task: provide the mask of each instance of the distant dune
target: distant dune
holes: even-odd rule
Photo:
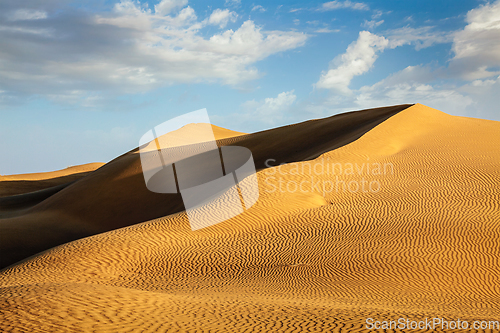
[[[21,215],[0,220],[2,264],[6,266],[42,250],[48,250],[0,271],[0,332],[93,331],[188,332],[262,332],[330,332],[365,331],[366,318],[382,319],[441,317],[451,320],[500,320],[499,258],[500,246],[500,122],[451,116],[421,104],[358,111],[247,135],[228,136],[218,141],[219,145],[233,144],[248,147],[253,153],[257,167],[260,193],[258,202],[242,214],[216,225],[192,232],[179,196],[150,193],[144,186],[137,149],[123,155],[32,207]],[[206,212],[221,208],[227,197],[222,195]],[[270,159],[275,167],[267,168],[265,162]],[[72,238],[77,240],[49,249]]]
[[[0,182],[9,181],[32,181],[53,179],[60,178],[66,176],[89,172],[93,171],[106,163],[88,163],[84,164],[75,166],[70,166],[64,169],[55,171],[48,172],[32,173],[24,174],[8,175],[0,176]]]
[[[40,190],[69,183],[84,177],[91,172],[101,167],[105,163],[90,163],[76,166],[72,166],[65,169],[49,172],[25,174],[11,175],[0,176],[0,197],[16,195]]]

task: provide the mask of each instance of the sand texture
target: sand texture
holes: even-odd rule
[[[30,242],[38,242],[40,248],[61,240],[62,230],[80,239],[49,249],[0,272],[0,331],[15,332],[366,332],[365,321],[368,317],[383,319],[439,317],[456,320],[500,320],[500,122],[451,116],[421,104],[351,113],[258,133],[227,138],[218,143],[246,146],[252,150],[258,170],[259,201],[242,214],[216,225],[192,232],[180,200],[173,195],[156,195],[145,190],[137,154],[133,151],[118,158],[33,207],[29,213],[0,221],[11,228],[17,220],[25,229],[2,229],[2,242],[18,232]],[[206,207],[207,212],[223,209],[226,196]],[[288,163],[279,167],[265,168],[265,159],[274,159],[273,165]],[[81,236],[106,230],[110,231],[83,238]]]

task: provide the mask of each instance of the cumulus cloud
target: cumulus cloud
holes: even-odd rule
[[[322,73],[315,87],[330,89],[330,93],[316,101],[303,105],[302,109],[317,115],[324,115],[348,110],[407,103],[421,103],[451,114],[499,120],[498,105],[498,97],[500,89],[500,0],[483,5],[468,12],[466,19],[467,24],[465,28],[456,32],[440,31],[431,25],[414,28],[409,26],[385,31],[382,36],[365,31],[360,32],[358,39],[349,45],[345,53],[337,57],[331,62],[329,70]],[[379,54],[386,49],[407,45],[414,45],[417,51],[430,46],[450,42],[453,57],[447,66],[432,68],[431,64],[409,66],[372,85],[367,85],[355,90],[348,89],[353,76],[364,74],[372,68]],[[378,18],[380,13],[372,15],[373,23]]]
[[[349,85],[353,77],[361,75],[369,71],[373,66],[380,53],[388,48],[392,49],[403,45],[414,44],[417,51],[430,46],[436,43],[442,43],[451,42],[451,34],[444,32],[434,31],[433,27],[427,26],[417,28],[405,27],[398,29],[386,31],[385,36],[380,36],[367,31],[361,31],[357,40],[349,45],[345,53],[335,58],[330,64],[330,69],[322,73],[320,78],[316,85],[317,88],[331,89],[343,93],[351,93]],[[444,75],[444,71],[439,71],[439,73]]]
[[[369,10],[369,6],[368,5],[364,3],[352,2],[350,0],[340,1],[334,0],[336,1],[332,1],[321,4],[323,5],[318,9],[321,11],[328,11],[340,9],[344,9],[363,10]]]
[[[217,9],[213,11],[208,20],[208,23],[213,25],[217,25],[221,28],[225,27],[229,21],[234,22],[236,22],[238,15],[234,12],[227,10],[229,9],[220,10],[222,9]]]
[[[51,10],[58,11],[58,15],[48,15],[46,19],[9,21],[7,26],[8,17],[0,14],[0,42],[2,46],[2,60],[0,64],[0,88],[3,101],[10,100],[7,96],[44,95],[61,99],[65,96],[86,98],[97,91],[113,91],[117,93],[135,93],[170,84],[198,82],[216,82],[237,86],[261,76],[254,64],[270,55],[303,46],[308,36],[303,33],[292,31],[265,31],[250,20],[245,21],[235,30],[230,29],[207,37],[202,30],[206,20],[199,21],[194,9],[181,0],[161,1],[153,10],[137,2],[123,0],[116,4],[112,12],[96,14],[68,9],[62,12],[58,6],[53,6]],[[225,24],[224,20],[232,20],[233,14],[223,11],[221,16],[210,16],[220,26]],[[41,6],[32,9],[42,10]]]
[[[450,69],[459,74],[461,78],[468,80],[482,79],[498,75],[500,74],[498,67],[500,64],[500,0],[495,2],[482,5],[475,9],[469,11],[466,17],[467,26],[462,30],[455,33],[453,37],[453,45],[452,49],[454,56],[450,64]]]
[[[319,80],[315,86],[319,88],[331,89],[346,93],[350,93],[349,85],[353,77],[360,75],[368,71],[373,65],[378,56],[378,53],[382,51],[389,46],[389,40],[383,37],[371,33],[367,31],[361,31],[357,40],[349,45],[345,53],[334,59],[331,63],[330,68],[327,72],[323,72]]]

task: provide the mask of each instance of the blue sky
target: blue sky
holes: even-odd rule
[[[139,138],[153,126],[184,113],[207,107],[213,124],[244,132],[251,132],[352,110],[406,103],[422,103],[450,114],[500,121],[499,99],[500,89],[500,1],[286,1],[190,1],[186,0],[126,1],[5,0],[0,3],[0,163],[0,174],[48,171],[88,162],[107,161],[137,146]]]

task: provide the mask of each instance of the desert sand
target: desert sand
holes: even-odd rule
[[[242,214],[216,225],[192,232],[179,196],[150,193],[145,187],[136,149],[123,155],[16,216],[1,219],[2,266],[13,265],[0,272],[0,330],[7,332],[131,332],[264,332],[330,332],[365,331],[366,318],[383,319],[441,317],[451,320],[500,320],[499,256],[500,242],[500,122],[452,116],[422,105],[416,104],[354,112],[252,134],[226,137],[218,141],[219,145],[242,145],[252,150],[258,171],[259,201]],[[226,196],[221,196],[207,211],[223,207]],[[265,168],[269,158],[275,167]],[[72,238],[77,240],[52,248]]]

